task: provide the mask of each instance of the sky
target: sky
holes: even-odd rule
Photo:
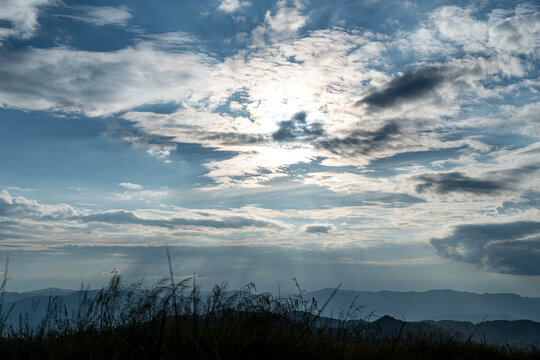
[[[77,288],[81,283],[98,288],[117,272],[128,282],[143,279],[150,283],[169,275],[165,247],[169,247],[176,278],[196,275],[203,289],[227,281],[231,289],[254,281],[259,291],[293,290],[293,277],[309,291],[343,283],[343,289],[417,291],[446,288],[474,292],[512,292],[526,296],[540,296],[540,5],[535,1],[251,0],[122,1],[0,0],[0,266],[9,253],[8,291],[22,291],[48,287]]]

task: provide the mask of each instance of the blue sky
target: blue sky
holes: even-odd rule
[[[253,280],[261,290],[291,289],[293,276],[308,290],[343,284],[344,288],[371,290],[421,290],[444,288],[481,292],[511,292],[540,297],[540,160],[540,67],[540,11],[537,3],[516,1],[348,1],[286,0],[270,1],[232,0],[176,1],[100,1],[10,0],[0,3],[0,253],[10,255],[10,291],[52,287],[75,288],[83,281],[93,287],[102,286],[113,268],[130,281],[143,278],[150,282],[167,275],[165,245],[170,247],[176,274],[184,277],[196,272],[203,287],[227,281],[235,288]]]

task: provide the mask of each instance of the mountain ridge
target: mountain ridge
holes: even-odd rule
[[[390,290],[370,291],[338,290],[328,304],[322,315],[336,318],[340,310],[347,310],[354,303],[361,308],[360,315],[373,314],[372,321],[385,315],[408,321],[440,320],[465,321],[476,323],[492,320],[529,320],[540,322],[540,297],[525,297],[512,293],[477,293],[447,289],[436,289],[424,291],[394,291]],[[8,307],[12,305],[18,307],[24,303],[38,302],[46,303],[50,296],[68,299],[73,303],[81,290],[54,288],[47,288],[23,292],[4,292],[4,304]],[[318,290],[303,293],[304,298],[315,298],[319,304],[324,304],[335,290],[331,287]],[[87,290],[93,294],[96,290]],[[295,296],[295,294],[289,294],[285,296]],[[201,295],[206,295],[204,290]]]
[[[486,316],[485,320],[529,320],[540,322],[540,298],[534,297],[525,297],[512,293],[487,293],[481,294],[444,289],[419,292],[412,291],[404,292],[386,290],[374,291],[338,290],[330,300],[324,314],[328,316],[338,311],[348,309],[353,302],[362,308],[362,313],[367,314],[372,313],[379,316],[387,315],[409,321],[436,320],[459,320],[477,322]],[[321,304],[326,302],[335,289],[326,288],[319,290],[305,293],[304,296],[314,298]]]

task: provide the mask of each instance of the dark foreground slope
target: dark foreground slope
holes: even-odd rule
[[[540,359],[540,350],[524,344],[518,347],[483,344],[443,329],[439,322],[407,324],[385,316],[374,323],[356,319],[354,309],[342,320],[319,317],[325,308],[315,301],[305,298],[301,290],[297,296],[277,298],[269,294],[253,294],[254,286],[250,285],[240,291],[227,293],[217,286],[209,296],[201,297],[197,289],[188,289],[185,281],[175,284],[161,283],[151,289],[144,289],[136,285],[122,286],[119,276],[114,276],[108,287],[94,294],[80,291],[76,311],[69,310],[57,297],[48,300],[45,317],[36,323],[32,314],[22,318],[18,325],[0,322],[0,359],[255,359],[500,359]]]
[[[278,315],[255,313],[230,313],[217,319],[198,318],[193,316],[165,319],[155,318],[143,323],[130,323],[113,327],[93,328],[42,335],[10,337],[0,340],[0,358],[5,359],[536,359],[540,358],[540,351],[491,346],[464,342],[449,338],[428,337],[422,338],[405,336],[369,338],[355,337],[345,331],[341,333],[312,327],[305,323],[293,321]]]

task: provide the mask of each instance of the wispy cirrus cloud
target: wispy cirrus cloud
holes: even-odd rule
[[[125,6],[116,7],[106,6],[82,6],[67,7],[75,14],[66,15],[68,14],[56,15],[63,17],[92,24],[97,26],[112,25],[124,27],[132,17],[131,11]]]

